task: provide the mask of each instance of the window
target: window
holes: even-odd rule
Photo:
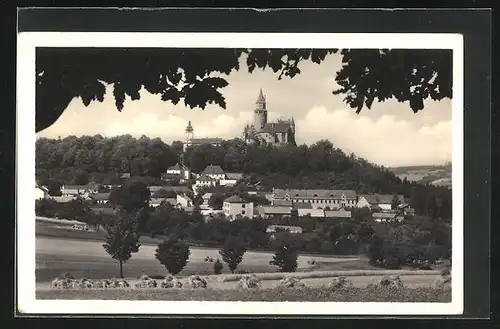
[[[241,214],[244,215],[245,215],[245,210],[242,210]]]
[[[242,208],[245,208],[245,204],[242,204]]]

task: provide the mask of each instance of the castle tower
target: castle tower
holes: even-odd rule
[[[191,121],[190,122],[189,120],[188,125],[185,130],[185,134],[186,142],[191,141],[193,139],[194,135],[194,130],[192,126]]]
[[[256,108],[254,112],[254,126],[257,132],[261,130],[267,122],[267,117],[266,100],[262,90],[261,88],[256,103]]]

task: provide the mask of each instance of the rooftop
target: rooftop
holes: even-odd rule
[[[222,168],[218,165],[208,165],[203,171],[201,174],[204,175],[215,175],[224,174],[224,172]]]
[[[291,128],[291,127],[290,123],[286,122],[274,122],[270,123],[266,123],[262,129],[261,128],[261,132],[274,134],[275,133],[288,133]]]
[[[311,189],[307,190],[303,189],[274,189],[274,197],[280,199],[290,198],[317,199],[340,199],[344,196],[348,199],[356,199],[356,192],[353,190],[333,190]]]
[[[241,196],[234,195],[230,197],[229,197],[224,200],[224,202],[233,203],[245,203],[247,202],[240,197]]]

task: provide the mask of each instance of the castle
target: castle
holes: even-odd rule
[[[247,125],[244,130],[244,138],[247,143],[255,143],[275,145],[280,145],[295,144],[295,123],[293,118],[286,120],[278,120],[275,122],[267,122],[268,112],[266,106],[266,99],[261,89],[256,102],[256,107],[254,111],[254,121],[252,125]]]

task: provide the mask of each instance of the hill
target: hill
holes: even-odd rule
[[[402,180],[406,179],[411,182],[414,182],[422,184],[426,184],[428,183],[435,186],[451,187],[451,163],[443,166],[434,165],[436,166],[415,166],[393,167],[388,169]]]

